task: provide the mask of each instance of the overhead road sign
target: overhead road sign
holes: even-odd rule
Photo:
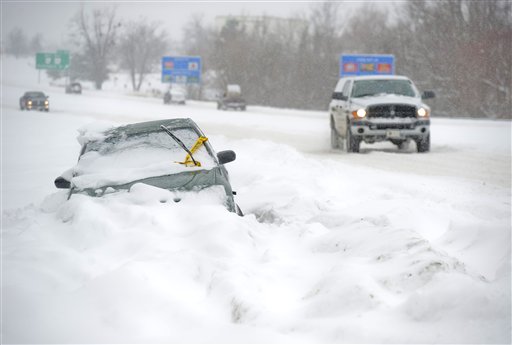
[[[69,52],[64,50],[60,50],[54,53],[36,53],[36,69],[64,70],[69,68]]]
[[[394,55],[354,55],[350,54],[348,55],[341,55],[340,60],[340,77],[353,76],[376,75],[391,75],[395,74],[395,60]]]
[[[177,83],[181,84],[200,83],[201,79],[202,64],[201,57],[195,56],[194,57],[188,56],[180,56],[176,57],[162,57],[162,83]]]

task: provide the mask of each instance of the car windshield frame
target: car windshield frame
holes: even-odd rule
[[[355,80],[352,87],[351,96],[353,98],[360,98],[369,96],[384,95],[388,94],[412,97],[418,97],[418,92],[410,80],[400,79],[370,79],[366,80]]]

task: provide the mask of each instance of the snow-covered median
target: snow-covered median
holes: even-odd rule
[[[99,199],[77,194],[68,201],[66,192],[55,192],[38,205],[3,212],[3,341],[10,342],[330,342],[416,343],[421,342],[507,342],[510,337],[510,195],[506,189],[492,188],[469,182],[380,171],[377,179],[374,171],[337,161],[312,159],[285,145],[257,140],[234,140],[218,137],[215,144],[235,148],[239,158],[230,168],[234,185],[238,187],[238,199],[247,215],[243,218],[226,211],[213,194],[192,192],[181,195],[178,203],[171,192],[139,184],[130,191],[108,194]]]

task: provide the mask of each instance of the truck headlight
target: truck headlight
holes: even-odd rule
[[[422,107],[419,107],[417,111],[417,115],[420,117],[427,117],[428,115],[428,110]]]
[[[31,106],[32,105],[32,101],[30,100],[28,100],[27,103],[27,105]]]
[[[46,99],[44,103],[46,106],[49,105],[49,101],[47,100]]]
[[[366,110],[363,108],[359,108],[361,109],[358,109],[352,112],[352,115],[356,118],[364,118],[366,115]]]

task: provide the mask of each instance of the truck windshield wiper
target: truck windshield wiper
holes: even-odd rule
[[[170,136],[181,146],[182,149],[186,151],[192,160],[195,166],[198,166],[198,164],[193,157],[192,153],[178,137],[173,134],[170,130],[163,125],[159,126]]]
[[[365,93],[367,94],[363,94],[355,96],[353,96],[359,98],[362,97],[373,96],[376,94],[372,93]]]

